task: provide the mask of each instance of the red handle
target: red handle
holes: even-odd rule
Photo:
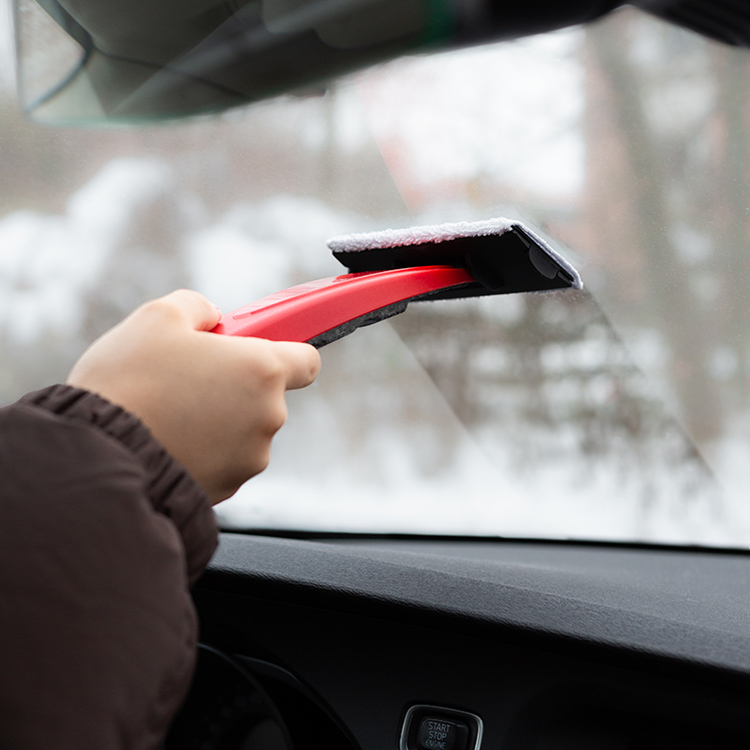
[[[227,335],[256,337],[279,341],[311,341],[325,333],[380,309],[433,292],[474,282],[474,277],[465,269],[446,266],[427,266],[384,271],[356,273],[322,279],[290,288],[249,304],[226,315],[212,331]]]

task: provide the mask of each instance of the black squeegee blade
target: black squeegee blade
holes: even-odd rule
[[[462,237],[442,241],[364,250],[333,251],[334,257],[352,272],[380,271],[430,265],[444,265],[464,267],[475,277],[476,283],[431,294],[419,299],[447,299],[494,294],[540,291],[569,288],[575,283],[571,275],[519,225],[502,234]]]

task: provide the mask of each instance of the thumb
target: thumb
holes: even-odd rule
[[[220,321],[222,314],[220,310],[201,294],[193,290],[180,289],[161,298],[157,302],[168,306],[180,313],[194,330],[201,331],[211,331]]]

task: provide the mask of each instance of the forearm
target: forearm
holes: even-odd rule
[[[0,589],[4,598],[0,618],[0,747],[155,748],[186,689],[192,668],[197,627],[187,585],[199,574],[216,546],[216,528],[206,494],[131,415],[85,391],[59,386],[32,394],[0,412]]]

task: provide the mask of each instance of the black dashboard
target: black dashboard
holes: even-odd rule
[[[214,561],[195,589],[203,646],[191,696],[173,728],[167,747],[235,748],[246,750],[387,750],[537,750],[677,748],[696,750],[749,747],[750,731],[750,556],[742,552],[547,542],[337,538],[299,539],[225,533]]]

